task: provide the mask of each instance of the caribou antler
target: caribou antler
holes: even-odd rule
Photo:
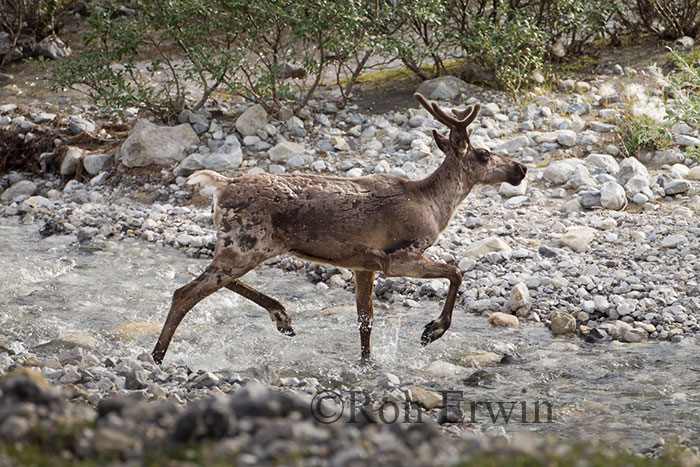
[[[479,113],[482,105],[478,103],[469,106],[465,109],[461,111],[457,110],[453,110],[454,117],[450,116],[436,103],[430,103],[424,96],[419,93],[415,93],[414,96],[423,107],[437,120],[452,130],[465,130],[472,123]],[[467,135],[471,136],[471,130]]]

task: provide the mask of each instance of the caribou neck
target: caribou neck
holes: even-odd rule
[[[469,175],[469,171],[464,167],[464,163],[454,156],[448,155],[440,166],[434,172],[424,179],[417,182],[417,190],[428,203],[434,212],[438,223],[441,229],[445,229],[459,205],[470,192],[475,183]]]

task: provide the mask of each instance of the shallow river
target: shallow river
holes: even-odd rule
[[[376,323],[372,337],[375,365],[368,369],[359,367],[359,337],[351,292],[335,289],[320,291],[299,274],[284,272],[276,268],[262,266],[245,276],[245,281],[279,299],[292,314],[296,338],[280,335],[264,310],[225,289],[201,302],[181,323],[165,360],[205,369],[234,371],[249,376],[268,362],[284,376],[315,377],[329,386],[370,384],[387,371],[427,389],[463,391],[463,410],[472,418],[470,401],[503,401],[507,410],[516,405],[506,432],[525,430],[581,439],[625,439],[633,449],[652,446],[659,437],[675,433],[690,437],[694,444],[700,444],[700,338],[687,338],[680,344],[661,343],[589,345],[577,338],[555,339],[540,323],[524,324],[520,329],[492,328],[486,318],[456,309],[451,330],[441,339],[423,349],[418,341],[424,325],[440,313],[438,301],[424,301],[414,308],[375,304]],[[101,356],[132,356],[152,349],[167,311],[173,291],[196,276],[208,262],[189,258],[171,248],[158,248],[140,241],[110,243],[99,249],[82,248],[74,244],[75,236],[57,236],[41,239],[38,233],[39,225],[16,225],[0,218],[0,344],[16,351],[30,350],[39,354],[51,352],[52,346],[43,345],[60,336],[82,333],[92,337],[98,346],[92,351]],[[469,362],[487,352],[521,355],[522,361],[506,365],[495,363],[481,367],[491,374],[478,387],[469,386],[462,381],[479,368],[469,368]],[[542,421],[546,419],[546,401],[554,407],[553,423],[519,423],[523,403],[530,421],[534,420],[534,404],[539,401]],[[113,329],[132,322],[158,323],[137,326],[143,333],[126,337]],[[483,404],[475,407],[474,420],[487,425],[493,423]]]

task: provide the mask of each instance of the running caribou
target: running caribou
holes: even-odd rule
[[[435,103],[429,103],[420,93],[413,96],[437,120],[449,129],[448,137],[434,129],[433,134],[436,144],[445,155],[444,163],[425,179],[414,181],[388,174],[381,174],[352,178],[300,174],[296,175],[247,174],[236,178],[228,178],[209,170],[198,171],[190,176],[188,183],[215,187],[214,220],[217,236],[213,260],[199,277],[175,291],[169,313],[152,354],[155,361],[161,363],[177,327],[189,310],[206,297],[222,288],[228,288],[266,309],[280,332],[293,337],[292,318],[280,302],[245,284],[240,278],[266,259],[281,255],[293,255],[306,260],[329,264],[353,270],[355,279],[355,295],[361,342],[362,361],[370,359],[370,336],[373,325],[372,295],[375,274],[378,270],[388,276],[404,276],[416,278],[445,278],[451,282],[441,315],[426,325],[421,337],[423,346],[441,337],[450,326],[455,301],[463,277],[456,266],[428,260],[423,255],[448,225],[458,207],[475,184],[492,184],[504,182],[517,185],[525,178],[527,170],[523,164],[485,149],[472,147],[470,140],[473,129],[467,129],[481,111],[479,102],[462,110],[453,110],[451,115]]]

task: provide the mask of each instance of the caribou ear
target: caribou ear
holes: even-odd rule
[[[449,147],[449,138],[443,135],[436,130],[433,130],[433,135],[436,143],[439,148],[443,153],[447,154],[447,150]]]

